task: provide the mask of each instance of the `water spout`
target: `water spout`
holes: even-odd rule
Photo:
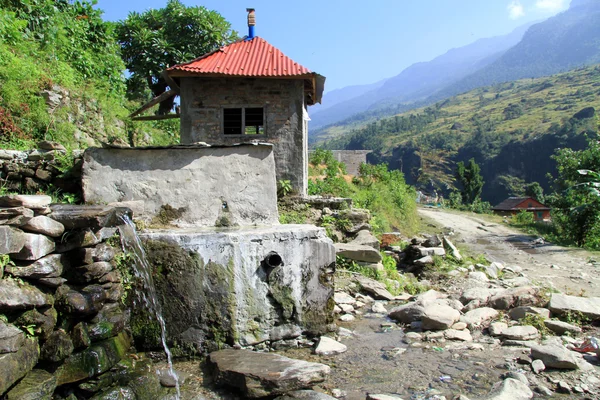
[[[176,399],[181,399],[180,387],[178,377],[173,370],[172,355],[166,341],[166,325],[162,313],[162,308],[158,300],[155,287],[152,276],[152,270],[145,253],[144,249],[136,232],[135,226],[131,220],[126,214],[120,217],[123,223],[119,228],[123,250],[132,255],[135,266],[133,273],[143,281],[145,291],[139,294],[143,301],[150,310],[155,316],[161,328],[161,341],[167,358],[169,375],[174,379],[177,394]]]
[[[269,267],[274,268],[283,265],[283,260],[279,254],[275,252],[271,252],[267,254],[267,255],[264,259],[264,263]]]

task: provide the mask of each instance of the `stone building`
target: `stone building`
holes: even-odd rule
[[[265,40],[254,35],[254,10],[248,9],[249,36],[189,62],[173,66],[165,71],[166,77],[179,87],[181,128],[181,144],[204,142],[213,145],[226,145],[254,141],[274,143],[277,180],[289,180],[293,188],[300,194],[306,194],[307,187],[308,131],[308,121],[307,106],[321,101],[325,78],[295,62]]]

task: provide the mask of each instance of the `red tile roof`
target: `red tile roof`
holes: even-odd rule
[[[255,37],[250,40],[240,40],[189,62],[176,65],[168,68],[170,76],[179,76],[178,72],[182,72],[186,75],[218,75],[248,77],[275,77],[308,78],[316,75],[305,67],[295,62],[265,40],[259,37]]]

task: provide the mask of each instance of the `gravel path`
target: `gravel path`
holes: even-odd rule
[[[502,224],[490,223],[480,218],[475,214],[454,212],[445,210],[421,208],[417,211],[422,216],[445,228],[450,228],[455,234],[449,238],[455,243],[468,248],[473,254],[484,254],[488,260],[501,262],[507,265],[518,265],[522,267],[527,277],[536,283],[546,286],[553,287],[568,294],[590,296],[600,296],[600,263],[593,263],[589,260],[600,260],[600,255],[579,249],[569,248],[549,244],[537,245],[531,242],[536,238]]]

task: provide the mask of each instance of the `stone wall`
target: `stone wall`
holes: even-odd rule
[[[45,191],[49,188],[58,189],[62,192],[79,194],[81,190],[80,181],[82,160],[79,154],[75,154],[74,159],[66,159],[66,151],[61,145],[51,142],[42,142],[38,144],[39,149],[27,151],[9,150],[0,149],[0,182],[5,192],[28,193],[35,193],[39,191]],[[72,163],[73,167],[69,168]]]
[[[336,160],[345,164],[347,172],[350,175],[356,176],[359,175],[359,168],[362,163],[367,163],[367,154],[371,153],[371,150],[332,150],[333,155]],[[312,149],[309,153],[309,158],[313,151]]]
[[[181,144],[204,142],[210,144],[229,145],[254,139],[275,144],[274,150],[277,176],[277,180],[289,180],[296,191],[301,194],[306,194],[307,186],[307,124],[304,118],[304,85],[302,80],[266,79],[181,78]],[[245,135],[225,136],[222,132],[222,110],[224,106],[244,106],[265,107],[265,135]]]
[[[108,149],[90,148],[85,151],[82,179],[84,198],[87,203],[102,204],[129,201],[144,201],[144,212],[153,225],[175,225],[181,227],[204,226],[218,227],[278,224],[277,201],[273,147],[269,144],[258,144],[223,147],[179,146],[175,148],[112,148]]]
[[[120,251],[118,243],[111,243],[120,215],[130,215],[130,210],[107,207],[63,206],[49,206],[50,196],[0,196],[0,252],[3,266],[0,270],[0,372],[0,397],[7,393],[8,399],[35,398],[50,398],[54,392],[68,388],[88,397],[92,392],[81,389],[79,383],[107,371],[118,363],[130,347],[131,339],[125,329],[128,325],[129,314],[122,304],[124,289],[116,258]]]

